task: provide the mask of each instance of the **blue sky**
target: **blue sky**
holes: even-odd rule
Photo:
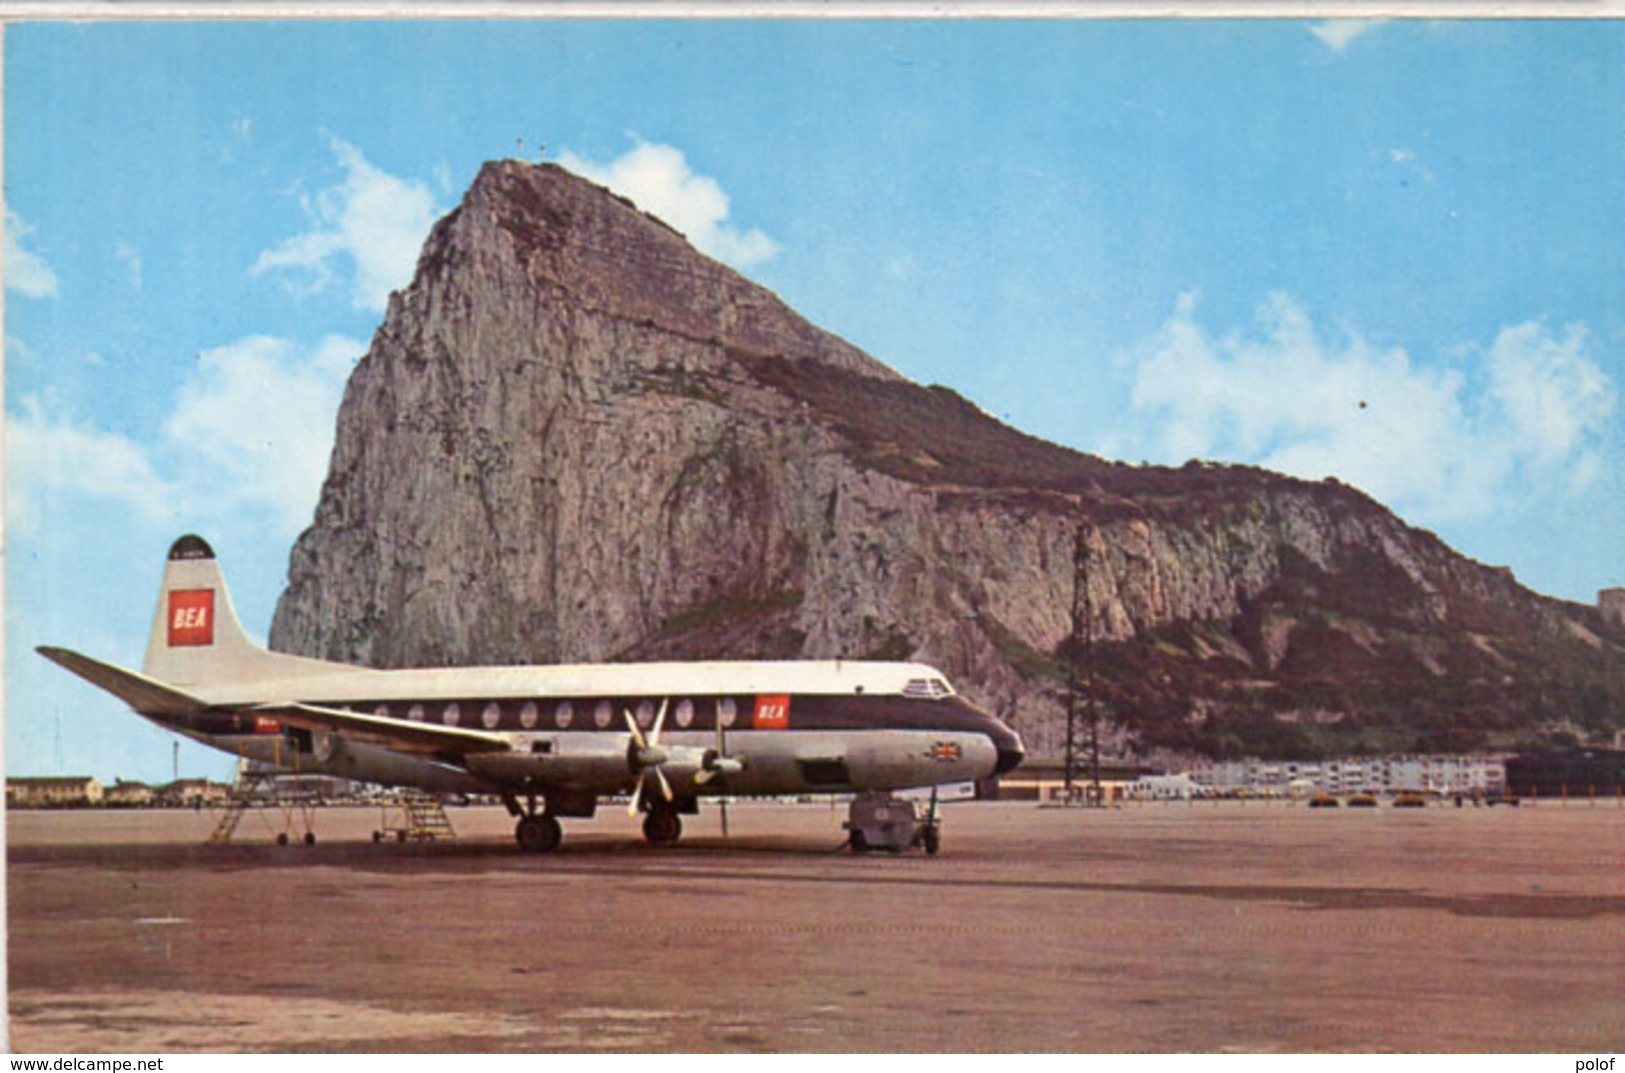
[[[553,21],[17,24],[5,33],[6,771],[167,778],[172,740],[31,653],[37,643],[63,644],[124,665],[139,665],[165,548],[182,531],[214,542],[249,630],[264,636],[295,539],[318,496],[342,385],[435,218],[452,209],[483,160],[539,152],[619,188],[834,332],[919,381],[947,384],[1025,432],[1129,461],[1235,460],[1355,484],[1477,560],[1508,565],[1535,590],[1580,601],[1625,581],[1620,390],[1624,380],[1625,24],[1581,21]],[[224,774],[230,762],[187,745],[182,772]]]

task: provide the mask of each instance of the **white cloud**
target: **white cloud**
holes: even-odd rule
[[[560,163],[570,170],[614,190],[686,235],[698,250],[742,269],[768,260],[779,253],[779,244],[757,228],[743,231],[728,221],[731,201],[714,178],[693,174],[682,152],[671,146],[638,141],[627,153],[605,165],[590,162],[566,150],[560,154]]]
[[[110,517],[124,515],[168,528],[180,520],[190,527],[223,528],[248,524],[288,540],[311,521],[329,460],[338,404],[351,367],[365,345],[333,335],[309,350],[284,339],[255,336],[200,354],[192,376],[179,389],[172,410],[147,443],[104,430],[29,397],[6,420],[7,525],[33,533],[55,504],[88,499],[104,504]]]
[[[1422,164],[1414,151],[1402,148],[1395,148],[1388,151],[1388,160],[1406,179],[1413,178],[1432,185],[1437,179],[1432,170]]]
[[[390,292],[410,282],[420,248],[437,214],[433,196],[426,184],[392,176],[372,166],[356,147],[331,136],[328,143],[345,172],[344,181],[305,199],[304,206],[313,228],[261,253],[251,271],[256,275],[269,271],[291,271],[303,293],[322,293],[334,282],[340,265],[347,264],[353,272],[350,299],[355,308],[376,312],[385,309]]]
[[[5,289],[32,298],[52,298],[58,294],[58,280],[52,269],[40,256],[25,248],[24,242],[35,230],[8,209],[5,217],[4,254]]]
[[[1379,18],[1328,19],[1309,25],[1309,32],[1334,52],[1342,52],[1356,39],[1370,32],[1388,20]]]
[[[143,291],[143,264],[142,259],[138,251],[124,243],[120,242],[115,245],[115,257],[124,263],[129,273],[129,278],[132,289],[138,292]]]
[[[145,448],[127,437],[106,431],[67,415],[53,414],[37,395],[23,398],[20,410],[9,412],[5,421],[6,497],[6,524],[10,532],[35,532],[63,499],[91,499],[106,505],[111,517],[126,513],[155,522],[173,499],[173,489],[155,470]]]
[[[1376,348],[1351,329],[1325,339],[1299,305],[1285,295],[1274,296],[1259,310],[1255,332],[1216,337],[1196,322],[1196,296],[1186,295],[1156,338],[1134,359],[1131,424],[1106,449],[1120,457],[1145,457],[1176,464],[1193,457],[1250,463],[1311,480],[1335,475],[1409,516],[1432,522],[1480,519],[1505,506],[1509,498],[1533,498],[1564,486],[1574,491],[1602,471],[1601,447],[1616,402],[1612,383],[1589,355],[1590,337],[1578,326],[1557,339],[1538,322],[1504,329],[1475,366],[1433,368],[1415,363],[1403,348]]]
[[[1590,360],[1591,339],[1583,325],[1570,325],[1562,339],[1554,338],[1543,324],[1528,323],[1502,330],[1486,356],[1487,394],[1505,421],[1507,432],[1521,445],[1525,463],[1544,469],[1574,465],[1577,472],[1592,470],[1601,465],[1597,433],[1607,429],[1617,400],[1613,383],[1596,363]]]
[[[328,464],[337,409],[345,381],[364,344],[334,335],[307,351],[287,340],[255,335],[199,355],[196,373],[183,385],[163,429],[162,455],[180,480],[192,509],[207,515],[235,515],[245,511],[265,515],[269,523],[291,536],[310,522]]]

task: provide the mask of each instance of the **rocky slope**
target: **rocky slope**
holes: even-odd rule
[[[345,394],[331,466],[313,526],[297,542],[270,638],[278,649],[381,666],[721,657],[917,658],[941,666],[967,695],[1006,716],[1040,753],[1060,751],[1075,595],[1090,624],[1096,689],[1111,720],[1113,749],[1162,746],[1225,753],[1468,746],[1568,721],[1599,725],[1620,719],[1607,683],[1625,634],[1591,609],[1535,596],[1503,572],[1468,561],[1354,490],[1244,468],[1193,464],[1177,469],[1120,466],[1038,441],[999,423],[945,388],[918,386],[800,318],[773,295],[694,251],[680,235],[623,200],[558,168],[493,162],[427,240],[413,285],[397,295]]]

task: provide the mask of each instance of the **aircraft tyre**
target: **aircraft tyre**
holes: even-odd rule
[[[551,852],[560,844],[562,837],[562,829],[557,819],[551,815],[544,814],[537,816],[529,816],[521,818],[516,825],[515,834],[516,840],[522,851],[537,853]]]
[[[643,824],[643,832],[648,843],[659,845],[676,843],[681,838],[682,826],[680,818],[676,812],[668,809],[659,809],[648,812]]]

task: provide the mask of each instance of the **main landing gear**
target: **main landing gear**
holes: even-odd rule
[[[667,845],[676,843],[682,835],[682,824],[677,809],[669,807],[651,807],[647,813],[643,822],[643,833],[649,843],[655,845]]]
[[[521,850],[528,853],[542,853],[554,851],[562,840],[562,828],[557,818],[549,811],[538,812],[536,794],[528,795],[526,804],[523,808],[512,794],[505,794],[502,799],[510,814],[519,817],[515,830],[515,839]]]

